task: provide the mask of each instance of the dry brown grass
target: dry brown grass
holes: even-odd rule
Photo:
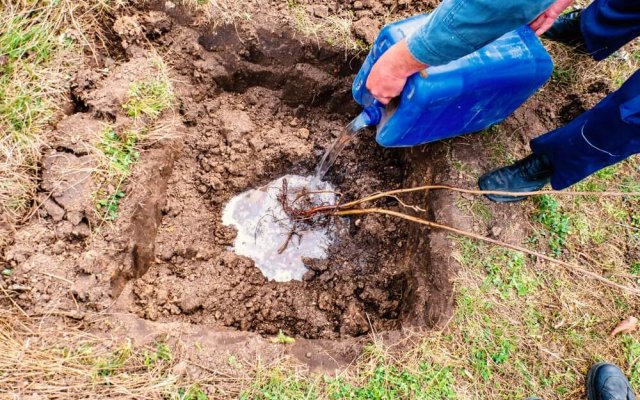
[[[8,399],[23,399],[33,395],[48,399],[113,398],[148,399],[171,398],[170,393],[176,393],[176,378],[169,372],[174,363],[174,355],[153,358],[158,352],[157,347],[136,348],[127,340],[95,336],[80,329],[82,324],[67,324],[54,317],[25,317],[11,307],[0,310],[0,397]]]
[[[102,6],[100,2],[62,0],[58,1],[45,1],[35,4],[29,1],[5,2],[0,14],[0,54],[2,58],[0,65],[0,214],[11,224],[20,221],[31,208],[33,196],[37,187],[36,180],[38,172],[41,149],[46,143],[42,135],[58,110],[57,104],[67,94],[69,74],[83,57],[80,50],[88,44],[87,33],[93,31]],[[4,244],[0,238],[0,248]]]
[[[194,11],[200,12],[206,21],[211,23],[215,26],[227,24],[234,24],[239,21],[244,20],[250,20],[252,16],[247,7],[253,6],[259,8],[265,6],[265,0],[243,0],[239,1],[225,0],[178,0],[173,3],[182,5]]]

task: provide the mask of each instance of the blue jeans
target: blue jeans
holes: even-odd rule
[[[554,169],[551,184],[554,189],[563,189],[583,179],[601,169],[621,161],[634,154],[640,153],[640,71],[636,71],[617,91],[612,93],[591,109],[582,114],[565,126],[550,132],[531,141],[530,145],[534,154],[546,155]],[[640,0],[595,0],[583,13],[581,19],[581,28],[588,50],[596,60],[602,60],[628,42],[640,35]]]

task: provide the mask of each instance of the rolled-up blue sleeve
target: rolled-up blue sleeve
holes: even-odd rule
[[[555,0],[443,0],[436,10],[432,13],[426,23],[417,31],[408,37],[407,42],[409,50],[418,61],[430,65],[442,65],[467,55],[477,50],[508,32],[528,23],[534,19],[552,4]]]

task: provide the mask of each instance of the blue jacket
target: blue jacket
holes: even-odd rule
[[[407,39],[408,49],[416,59],[425,64],[432,65],[442,65],[467,55],[473,52],[506,33],[532,21],[552,4],[554,0],[444,0],[430,16],[430,19],[422,28]]]

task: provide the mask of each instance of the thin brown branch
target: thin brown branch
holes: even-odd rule
[[[623,285],[612,281],[586,269],[578,265],[553,258],[517,245],[514,245],[466,231],[462,230],[398,212],[379,208],[369,208],[367,209],[353,209],[337,211],[333,215],[343,216],[369,214],[384,214],[400,218],[421,224],[433,228],[440,229],[493,244],[524,253],[562,266],[572,272],[582,274],[609,286],[614,287],[640,297],[640,289]]]
[[[552,195],[577,196],[590,196],[609,197],[632,196],[640,196],[640,192],[621,192],[615,191],[593,192],[565,191],[550,190],[526,192],[490,191],[467,189],[444,185],[426,185],[417,187],[400,189],[373,194],[369,196],[340,205],[339,208],[342,209],[352,208],[363,203],[386,197],[391,197],[399,194],[416,192],[420,191],[437,190],[449,190],[462,193],[481,195],[496,195],[527,196],[551,194]]]

